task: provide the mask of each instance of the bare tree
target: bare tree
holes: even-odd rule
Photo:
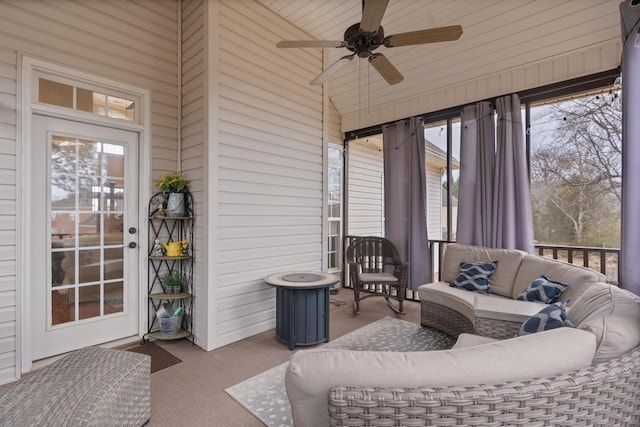
[[[619,224],[621,164],[621,109],[615,93],[609,95],[589,96],[562,102],[540,108],[533,125],[532,134],[536,136],[536,146],[531,155],[532,204],[537,239],[554,243],[598,245],[619,243],[619,237],[613,224]],[[572,231],[568,234],[562,231],[567,229]]]

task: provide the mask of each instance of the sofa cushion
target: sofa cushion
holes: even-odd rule
[[[603,283],[597,283],[580,296],[568,311],[569,320],[574,323],[576,328],[592,332],[597,338],[597,349],[594,359],[594,363],[603,362],[622,355],[640,344],[640,305],[624,291],[615,286]]]
[[[516,300],[494,295],[489,295],[485,296],[476,294],[474,301],[474,316],[477,318],[484,318],[509,322],[522,323],[540,311],[548,306],[548,304],[534,301],[524,301]]]
[[[489,262],[497,260],[498,264],[490,280],[490,292],[507,297],[512,298],[513,285],[520,263],[526,254],[526,252],[518,250],[489,248],[453,243],[449,243],[446,247],[444,254],[442,274],[442,280],[448,282],[454,281],[458,275],[460,262],[476,262],[480,261]]]
[[[452,287],[462,288],[469,291],[478,292],[488,294],[490,286],[490,279],[497,265],[497,261],[491,262],[460,262],[460,271],[455,280],[450,283],[451,288]]]
[[[543,302],[548,304],[556,302],[560,295],[567,289],[568,285],[561,282],[551,280],[543,275],[539,278],[535,280],[515,299],[525,301],[536,301]]]
[[[485,344],[493,342],[498,341],[497,339],[489,337],[474,334],[466,333],[461,333],[458,337],[452,349],[456,349],[468,347]]]
[[[421,352],[386,352],[325,349],[301,350],[292,355],[285,374],[286,389],[292,408],[294,426],[329,426],[328,405],[328,393],[331,388],[337,385],[375,387],[441,387],[483,384],[491,385],[542,377],[569,372],[590,366],[595,350],[595,337],[591,333],[571,328],[561,328],[555,330],[458,349]]]
[[[543,309],[539,312],[528,319],[523,323],[517,334],[519,336],[565,327],[565,326],[572,327],[573,325],[567,318],[566,308],[567,300],[552,304]]]
[[[513,292],[510,297],[515,299],[519,295],[536,279],[544,275],[552,280],[568,284],[568,288],[561,295],[560,299],[570,299],[569,306],[575,302],[580,294],[586,289],[581,286],[585,283],[589,283],[605,281],[606,277],[602,274],[594,270],[560,261],[546,258],[535,255],[526,255],[522,260],[513,285]]]

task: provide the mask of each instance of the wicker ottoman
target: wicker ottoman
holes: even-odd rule
[[[141,426],[150,419],[150,357],[136,353],[96,347],[87,347],[69,354],[63,358],[21,380],[12,388],[0,397],[0,420],[1,425],[24,426],[28,425],[85,426]]]

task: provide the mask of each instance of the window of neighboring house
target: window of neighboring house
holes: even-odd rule
[[[454,118],[425,123],[426,176],[427,186],[427,212],[428,234],[429,240],[455,241],[456,237],[457,223],[458,193],[460,162],[460,119]]]
[[[341,146],[332,144],[328,149],[328,207],[327,211],[328,223],[328,266],[327,264],[328,271],[339,271],[342,267],[342,205],[343,183],[343,150]]]

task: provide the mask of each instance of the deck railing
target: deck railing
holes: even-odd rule
[[[539,244],[535,246],[535,254],[552,259],[564,261],[573,264],[593,269],[605,275],[607,282],[617,285],[619,285],[618,272],[620,249],[616,248],[593,247],[587,246],[572,246]],[[428,242],[431,255],[431,262],[434,272],[434,281],[441,280],[442,263],[445,246],[450,242],[443,240],[429,240]],[[348,271],[348,266],[345,259],[343,271],[343,286],[350,287]],[[417,293],[408,290],[406,295],[407,299],[412,299],[417,300]],[[345,254],[350,240],[358,236],[346,236],[344,240]]]

